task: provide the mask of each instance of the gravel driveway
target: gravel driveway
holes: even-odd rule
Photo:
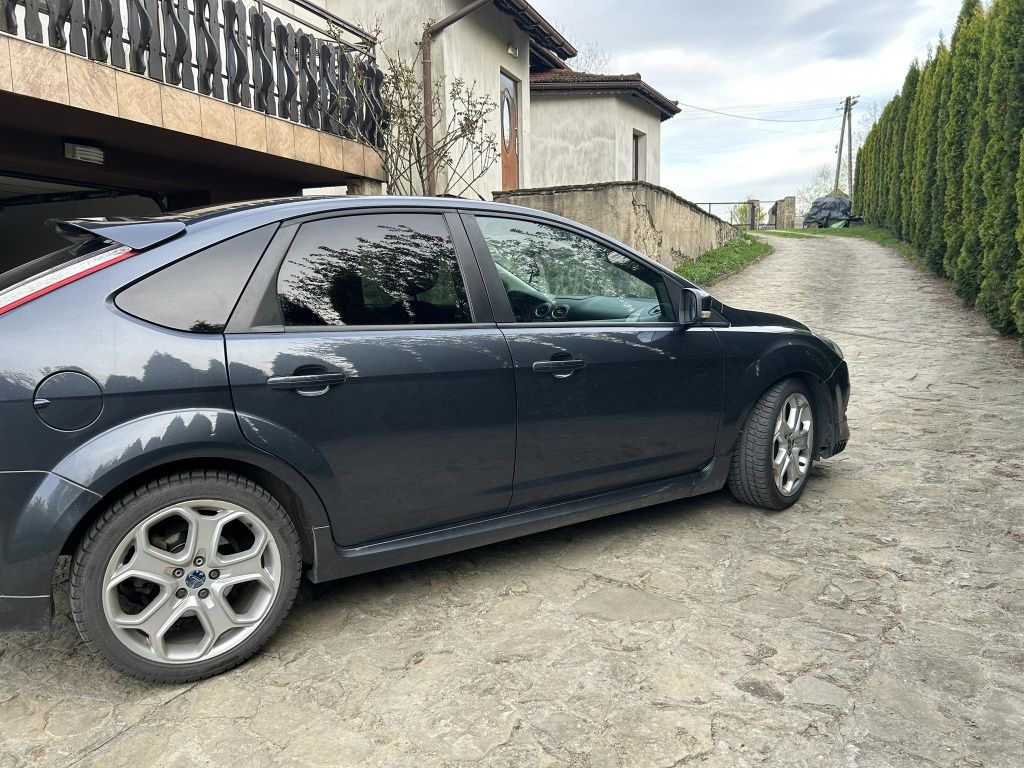
[[[947,285],[918,271],[890,251],[863,241],[832,237],[773,240],[778,252],[715,288],[724,301],[797,316],[838,341],[850,362],[853,384],[850,449],[818,468],[802,503],[786,513],[765,515],[717,494],[311,589],[276,638],[250,664],[214,680],[177,688],[137,684],[110,671],[79,644],[62,597],[51,634],[0,636],[0,766],[198,766],[331,765],[390,766],[749,766],[1020,766],[1024,734],[1024,376],[1013,342],[995,336],[977,315],[962,309]]]

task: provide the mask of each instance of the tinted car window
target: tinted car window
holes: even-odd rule
[[[278,290],[285,326],[358,326],[469,323],[471,318],[464,282],[458,267],[456,252],[442,215],[431,214],[373,215],[346,216],[302,224],[287,254],[278,276]]]
[[[114,302],[122,311],[158,325],[174,329],[199,333],[221,333],[241,293],[277,226],[270,225],[239,236],[193,254],[143,279],[119,293]]]
[[[485,241],[496,265],[518,322],[669,322],[674,314],[665,281],[655,270],[594,240],[557,227],[521,220],[499,217],[476,217]]]

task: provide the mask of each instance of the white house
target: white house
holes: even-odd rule
[[[531,109],[530,93],[531,41],[537,41],[560,56],[573,57],[577,52],[561,34],[524,0],[493,0],[450,26],[435,36],[431,47],[433,75],[449,82],[459,77],[500,106],[491,120],[490,132],[500,140],[501,159],[475,185],[476,194],[489,199],[491,191],[530,185]],[[368,28],[380,28],[380,46],[390,52],[397,52],[408,62],[414,58],[426,24],[444,19],[471,4],[465,0],[314,0],[324,3],[329,11],[354,19]]]
[[[681,111],[676,104],[644,82],[640,75],[606,75],[575,72],[565,67],[531,73],[531,125],[530,144],[531,184],[537,187],[549,187],[619,181],[644,181],[660,185],[661,123]]]
[[[660,122],[679,112],[675,104],[643,82],[639,75],[605,76],[574,72],[567,64],[577,52],[565,37],[525,0],[493,0],[467,14],[436,35],[431,46],[433,73],[449,82],[459,77],[498,104],[490,127],[500,144],[501,159],[475,185],[474,192],[485,199],[502,190],[613,181],[646,180],[656,184],[660,177]],[[313,0],[325,4],[326,9],[369,28],[380,28],[380,46],[409,60],[415,57],[425,26],[480,4],[465,0]]]

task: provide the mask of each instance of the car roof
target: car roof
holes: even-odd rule
[[[336,210],[401,207],[405,208],[482,210],[495,212],[522,213],[526,210],[537,211],[520,206],[454,197],[325,195],[324,195],[320,196],[302,196],[257,200],[198,208],[165,215],[159,218],[183,222],[188,226],[216,218],[231,216],[243,217],[247,214],[272,214],[281,219],[297,217]]]
[[[51,220],[46,222],[59,233],[71,239],[92,235],[101,237],[140,250],[158,245],[189,231],[198,231],[213,226],[226,226],[239,232],[282,220],[338,211],[384,208],[418,208],[424,210],[460,210],[528,214],[577,226],[581,225],[558,216],[520,206],[450,197],[428,197],[327,195],[274,198],[213,205],[145,217],[121,217]]]
[[[59,233],[72,240],[87,236],[98,236],[139,251],[177,241],[180,235],[187,233],[201,236],[197,239],[210,244],[267,225],[298,218],[336,212],[380,209],[455,210],[483,213],[501,213],[559,224],[585,234],[614,248],[626,251],[646,262],[653,268],[678,280],[679,276],[658,261],[600,231],[571,219],[530,207],[451,197],[323,195],[273,198],[215,205],[146,217],[130,218],[82,219],[46,222]]]

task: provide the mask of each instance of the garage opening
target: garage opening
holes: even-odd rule
[[[67,245],[67,241],[53,232],[44,222],[49,219],[61,219],[122,216],[131,217],[153,215],[163,212],[164,205],[161,196],[140,191],[80,185],[76,183],[39,177],[0,174],[0,274]]]

